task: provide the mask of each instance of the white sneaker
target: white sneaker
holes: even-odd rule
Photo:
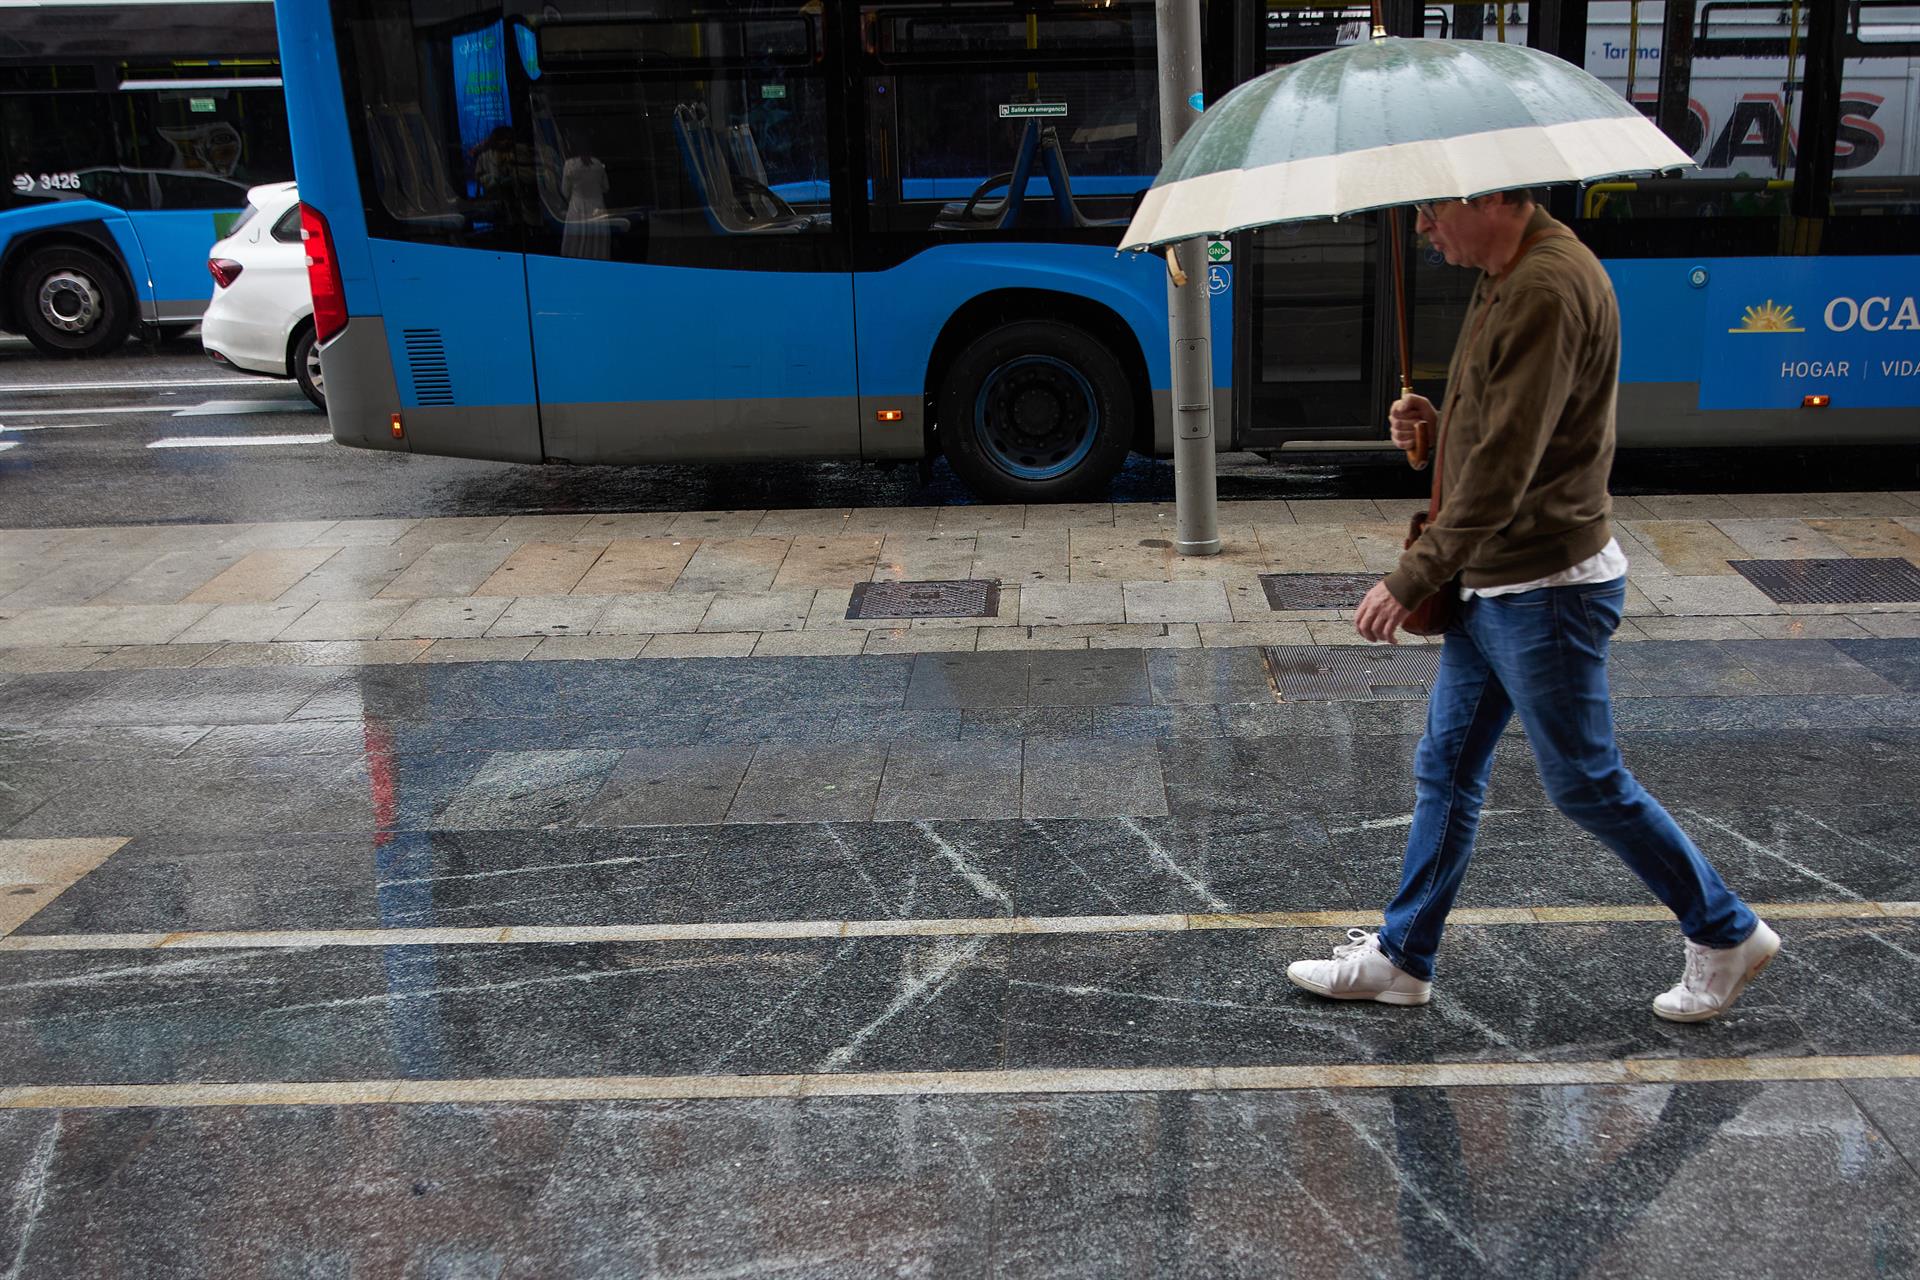
[[[1392,1005],[1424,1005],[1430,1000],[1431,982],[1415,978],[1395,965],[1380,949],[1378,935],[1355,928],[1348,930],[1348,943],[1334,947],[1332,959],[1298,961],[1289,965],[1286,976],[1296,986],[1325,997],[1342,1000],[1369,1000]]]
[[[1679,983],[1653,1000],[1653,1011],[1662,1019],[1679,1022],[1695,1022],[1714,1018],[1730,1007],[1751,980],[1761,972],[1780,950],[1781,940],[1771,928],[1761,921],[1745,941],[1731,948],[1712,948],[1687,940],[1684,973]]]

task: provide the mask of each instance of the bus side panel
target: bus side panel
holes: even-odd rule
[[[374,239],[369,241],[370,261],[380,282],[381,314],[388,340],[387,349],[411,446],[420,452],[527,462],[543,461],[533,372],[532,339],[527,320],[525,259],[521,255]],[[323,348],[323,366],[331,388],[335,367],[328,360]]]
[[[607,463],[858,456],[860,441],[855,397],[853,290],[846,272],[790,272],[705,269],[529,255],[527,272],[546,453],[551,460]]]
[[[27,251],[26,241],[36,233],[84,224],[95,224],[107,233],[118,252],[135,295],[137,309],[144,320],[154,316],[154,294],[142,242],[127,214],[115,207],[91,200],[72,200],[33,206],[0,212],[0,263],[7,263],[16,251]]]
[[[1690,284],[1690,274],[1698,263],[1687,259],[1606,260],[1603,264],[1612,281],[1621,312],[1622,343],[1620,373],[1621,382],[1695,382],[1700,366],[1705,316],[1705,291]]]
[[[1078,245],[998,243],[935,247],[887,270],[855,276],[863,457],[915,457],[924,449],[924,393],[934,344],[950,318],[971,300],[998,289],[1053,291],[1098,303],[1118,315],[1134,337],[1147,372],[1155,423],[1156,450],[1171,449],[1170,353],[1166,313],[1165,260],[1151,255],[1118,254],[1110,248]],[[1212,307],[1216,438],[1225,448],[1231,395],[1231,267],[1223,269]],[[904,409],[905,420],[887,425],[872,421],[875,408]]]
[[[1915,406],[1920,404],[1920,258],[1818,258],[1656,259],[1606,262],[1622,311],[1622,347],[1619,436],[1623,446],[1790,444],[1850,444],[1912,440]],[[1803,404],[1806,396],[1827,396],[1830,403],[1817,407]],[[1869,299],[1879,299],[1863,313],[1859,309]]]
[[[206,264],[212,244],[220,238],[221,219],[239,214],[237,210],[221,212],[199,210],[135,211],[128,214],[145,249],[156,310],[147,318],[164,322],[195,320],[205,311],[213,291]]]

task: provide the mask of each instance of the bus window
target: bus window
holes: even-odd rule
[[[496,248],[518,247],[518,226],[529,214],[531,156],[515,137],[505,79],[504,31],[498,3],[464,0],[434,6],[431,12],[369,0],[344,0],[334,6],[341,28],[342,76],[354,128],[369,229],[374,235],[399,240]]]
[[[1836,216],[1879,217],[1920,214],[1920,122],[1912,118],[1920,109],[1920,6],[1867,2],[1848,7],[1835,153],[1832,210]],[[1896,251],[1913,245],[1910,229],[1900,240],[1876,245],[1878,251]]]
[[[116,106],[120,162],[135,178],[132,188],[148,197],[137,206],[168,209],[229,209],[244,206],[249,187],[283,179],[292,169],[282,94],[276,89],[240,89],[198,86],[190,88],[126,92]],[[151,184],[137,180],[143,174],[154,175]]]
[[[92,199],[122,205],[128,193],[114,153],[106,97],[96,93],[0,96],[0,154],[5,156],[6,195],[0,197],[9,208],[49,201]]]
[[[876,230],[969,232],[1124,226],[1137,193],[1149,185],[1160,164],[1153,7],[1141,2],[1041,9],[998,3],[960,9],[934,4],[869,6],[862,12],[873,224]]]
[[[1603,182],[1583,189],[1578,212],[1583,219],[1616,222],[1705,218],[1745,220],[1746,226],[1725,228],[1725,248],[1758,253],[1777,252],[1779,223],[1789,215],[1797,158],[1795,147],[1801,124],[1809,27],[1808,6],[1796,0],[1677,0],[1605,0],[1589,5],[1585,67],[1657,123],[1698,165],[1677,175]],[[1668,57],[1668,18],[1680,23],[1686,47]]]
[[[773,266],[778,256],[813,253],[831,227],[824,79],[819,64],[821,29],[817,4],[739,0],[725,5],[619,0],[595,4],[579,16],[566,3],[546,5],[536,23],[538,79],[527,82],[539,216],[530,230],[529,250],[566,257],[715,266]]]

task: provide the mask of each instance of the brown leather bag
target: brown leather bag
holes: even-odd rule
[[[1412,609],[1402,623],[1400,629],[1414,635],[1431,636],[1444,634],[1454,622],[1459,598],[1459,579],[1457,575]],[[1410,518],[1408,534],[1402,548],[1410,548],[1421,536],[1424,529],[1438,514],[1441,463],[1437,439],[1433,446],[1434,481],[1428,511],[1417,512]]]
[[[1432,441],[1427,441],[1425,427],[1420,429],[1411,457],[1431,457],[1433,473],[1428,509],[1412,515],[1403,549],[1412,547],[1424,530],[1439,515],[1442,487],[1443,455],[1445,428],[1457,398],[1455,387],[1449,387],[1449,393]],[[1399,628],[1413,635],[1430,636],[1445,634],[1457,616],[1460,597],[1460,578],[1456,574],[1436,592],[1413,608]],[[1543,230],[1527,237],[1502,275],[1508,275],[1539,241],[1561,233]],[[1470,350],[1491,308],[1490,304],[1480,307],[1465,347]]]

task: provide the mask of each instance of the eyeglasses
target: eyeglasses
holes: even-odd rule
[[[1417,216],[1432,222],[1437,222],[1436,207],[1436,202],[1415,202],[1413,206]]]

